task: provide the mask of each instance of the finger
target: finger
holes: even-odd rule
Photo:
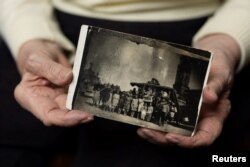
[[[58,111],[49,111],[49,116],[47,117],[51,117],[50,119],[53,124],[65,126],[71,126],[80,123],[85,123],[93,120],[93,115],[82,111],[75,110],[69,111],[66,107],[66,103],[67,95],[65,94],[61,94],[55,98],[55,101],[61,110],[65,112],[60,112],[60,116],[57,112]],[[81,119],[79,121],[79,118],[83,118]],[[64,123],[67,122],[67,124]]]
[[[15,90],[15,96],[17,100],[21,105],[22,106],[43,122],[47,126],[51,125],[66,126],[72,126],[81,123],[85,123],[90,121],[93,120],[93,116],[85,112],[79,111],[70,111],[66,109],[60,109],[58,105],[53,99],[35,94],[31,90],[27,88],[23,85],[18,85],[16,89]],[[24,93],[25,91],[25,96],[23,95]]]
[[[58,60],[59,63],[66,67],[71,68],[71,63],[70,65],[69,61],[63,54],[59,53]]]
[[[230,67],[228,67],[227,60],[225,60],[225,56],[219,54],[215,55],[213,60],[207,84],[203,92],[203,99],[204,103],[209,104],[216,102],[221,95],[223,93],[228,90],[229,90],[232,85],[233,81],[233,73],[230,69]]]
[[[224,121],[230,110],[230,101],[227,99],[221,99],[216,106],[215,106],[208,108],[208,107],[203,110],[203,115],[201,115],[201,119],[199,123],[198,124],[197,131],[194,136],[190,137],[172,133],[168,133],[165,137],[170,141],[182,147],[190,148],[203,146],[207,146],[213,143],[216,138],[218,137],[221,132],[223,124]]]
[[[195,136],[191,137],[181,135],[177,134],[171,133],[166,134],[165,138],[170,142],[174,143],[179,146],[181,147],[188,148],[192,148],[196,147],[207,146],[211,144],[214,140],[214,138],[209,132],[205,131],[199,131]]]
[[[70,68],[67,68],[62,65],[55,62],[51,59],[46,56],[40,56],[36,54],[30,56],[27,62],[26,68],[27,70],[28,71],[36,75],[43,77],[47,79],[51,82],[57,85],[64,85],[70,83],[73,77],[73,76],[72,72]]]
[[[67,109],[66,106],[67,95],[65,94],[61,94],[55,98],[55,101],[61,109]]]
[[[216,119],[212,120],[210,119],[206,119],[201,123],[200,127],[198,127],[197,131],[194,136],[190,137],[188,136],[184,136],[179,134],[169,133],[165,136],[168,140],[174,143],[179,146],[187,148],[192,148],[196,147],[207,146],[211,145],[218,136],[220,133],[222,129],[222,123],[220,122]]]
[[[45,125],[50,125],[67,126],[71,126],[76,125],[80,123],[85,123],[90,121],[93,120],[93,116],[90,114],[85,112],[79,111],[70,111],[67,109],[61,109],[59,105],[54,101],[46,97],[38,97],[34,100],[36,101],[32,100],[32,105],[31,111],[36,111],[34,112],[39,113],[40,117]],[[37,105],[33,105],[34,104],[39,104],[40,107],[38,109]],[[60,98],[57,100],[60,101]]]
[[[32,101],[32,103],[30,111],[35,111],[33,112],[37,113],[38,118],[40,118],[44,124],[48,126],[50,125],[67,126],[71,126],[76,125],[80,123],[85,123],[90,121],[93,120],[93,116],[85,112],[79,111],[70,111],[66,109],[60,109],[58,105],[56,103],[49,99],[44,97],[40,97]],[[38,108],[37,106],[39,103],[40,107]],[[36,104],[36,108],[35,106],[34,104]]]
[[[46,121],[45,125],[51,125],[68,126],[72,126],[76,125],[80,123],[85,123],[89,122],[93,120],[93,116],[90,114],[82,111],[74,110],[69,111],[69,110],[64,109],[59,109],[55,108],[57,109],[53,109],[47,112],[46,117]]]
[[[25,73],[20,83],[16,88],[15,93],[18,92],[17,94],[20,98],[24,98],[25,99],[28,94],[32,95],[34,98],[38,96],[43,96],[51,99],[55,99],[61,92],[62,95],[62,91],[57,90],[59,89],[54,89],[48,86],[50,83],[45,79],[40,79],[40,78],[36,76],[36,79],[34,79],[33,75],[27,72],[28,73]],[[16,91],[19,90],[21,91]]]
[[[68,59],[66,58],[65,53],[62,47],[58,44],[50,41],[46,41],[46,43],[42,43],[46,45],[45,48],[49,48],[49,52],[50,51],[47,55],[49,55],[54,61],[55,59],[57,63],[58,62],[63,65],[63,66],[68,67],[70,68],[71,66]]]
[[[50,83],[48,80],[42,77],[37,76],[32,74],[28,72],[26,72],[22,77],[21,83],[23,84],[24,83],[28,86],[36,86],[34,85],[42,86],[49,85]]]
[[[43,102],[42,104],[45,104],[49,106],[42,106],[40,107],[45,109],[37,112],[41,112],[45,113],[44,116],[43,123],[44,121],[45,125],[51,125],[68,126],[72,126],[81,123],[85,123],[90,121],[93,120],[93,116],[91,114],[81,111],[75,110],[69,111],[66,107],[66,94],[62,94],[58,96],[53,100],[46,98],[41,97]]]
[[[169,140],[166,137],[165,139],[165,134],[166,133],[157,131],[150,129],[144,128],[140,128],[137,130],[137,134],[144,139],[145,139],[151,143],[161,145],[173,145],[173,142]]]
[[[165,145],[177,145],[182,147],[189,148],[204,146],[207,146],[214,142],[214,141],[218,136],[220,133],[222,129],[223,122],[230,109],[230,101],[227,99],[220,99],[220,100],[217,105],[208,107],[202,109],[205,110],[203,113],[201,120],[198,125],[196,134],[195,135],[191,137],[173,133],[167,133],[159,132],[157,131],[144,128],[140,128],[137,133],[143,138],[147,140],[152,143],[160,144]]]

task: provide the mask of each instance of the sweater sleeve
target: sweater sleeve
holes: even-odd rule
[[[198,32],[195,36],[193,40],[193,44],[194,43],[201,38],[207,35],[217,33],[223,33],[228,35],[235,39],[238,44],[239,44],[241,52],[241,59],[238,67],[238,71],[242,69],[245,66],[250,63],[250,0],[227,0],[223,5],[206,23]]]
[[[60,45],[66,50],[73,51],[74,47],[70,41],[63,35],[58,26],[53,16],[52,6],[50,0],[1,0],[0,11],[0,28],[1,34],[7,43],[15,59],[20,48],[26,41],[34,39],[45,39],[57,42]]]

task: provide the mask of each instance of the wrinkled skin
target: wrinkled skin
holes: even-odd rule
[[[70,111],[65,107],[68,85],[72,80],[73,76],[71,67],[64,55],[61,48],[59,46],[52,42],[40,40],[33,40],[28,42],[23,45],[18,56],[17,63],[19,70],[22,75],[22,79],[18,86],[16,87],[15,92],[15,96],[17,100],[23,107],[29,111],[39,119],[46,125],[72,126],[80,123],[84,123],[92,120],[94,118],[89,114],[84,112],[78,111]]]
[[[203,91],[203,104],[201,109],[201,113],[199,121],[198,120],[197,130],[194,136],[190,137],[172,133],[165,133],[154,130],[143,128],[139,128],[137,132],[141,137],[147,140],[152,143],[163,145],[176,145],[187,148],[191,148],[203,146],[207,146],[213,143],[220,134],[222,130],[224,121],[230,112],[231,104],[230,100],[228,99],[234,76],[236,68],[240,58],[240,50],[238,44],[230,37],[226,35],[222,34],[212,34],[214,35],[207,36],[203,38],[195,44],[195,47],[202,49],[211,51],[214,54],[210,71],[208,82],[206,86]]]
[[[20,50],[18,57],[17,64],[22,75],[22,80],[15,90],[15,96],[18,102],[46,125],[70,126],[91,121],[93,118],[89,113],[77,111],[70,112],[65,107],[67,88],[72,79],[72,75],[71,68],[60,47],[56,44],[52,42],[41,40],[33,40],[25,43]],[[214,56],[207,85],[203,91],[203,103],[196,133],[191,137],[184,136],[172,133],[165,133],[145,128],[139,128],[137,132],[139,136],[152,143],[163,145],[176,145],[187,148],[191,148],[211,145],[220,134],[222,130],[224,121],[230,112],[231,104],[228,98],[233,81],[236,68],[240,58],[240,50],[238,44],[229,36],[222,34],[214,34],[200,39],[195,45],[195,47],[213,52]]]

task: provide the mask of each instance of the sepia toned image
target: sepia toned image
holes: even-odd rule
[[[195,129],[200,110],[202,90],[206,81],[208,71],[211,59],[210,53],[196,49],[147,38],[132,35],[95,27],[83,26],[81,31],[73,70],[74,76],[74,80],[70,87],[66,106],[70,109],[75,109],[91,113],[97,116],[113,120],[163,131],[179,133],[185,135],[192,135]]]

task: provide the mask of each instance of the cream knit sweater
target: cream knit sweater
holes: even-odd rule
[[[200,38],[213,33],[221,33],[228,34],[236,40],[241,48],[241,57],[240,68],[242,67],[250,61],[250,0],[225,0],[224,4],[221,0],[1,0],[0,9],[0,27],[1,33],[11,50],[14,56],[16,56],[21,45],[28,40],[39,38],[55,41],[62,45],[66,49],[71,50],[75,49],[70,42],[62,33],[52,15],[52,7],[56,7],[58,9],[67,13],[95,18],[124,21],[135,21],[144,22],[183,20],[202,17],[215,13],[193,38],[194,42]]]

